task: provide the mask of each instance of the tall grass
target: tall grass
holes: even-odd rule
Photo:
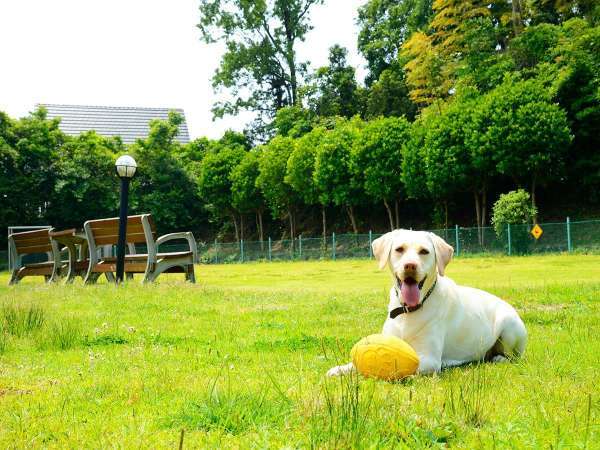
[[[45,319],[45,315],[44,311],[41,307],[34,305],[25,306],[15,305],[5,305],[2,309],[1,317],[0,321],[2,321],[5,332],[14,336],[21,337],[26,336],[38,330],[43,326]]]
[[[86,341],[86,337],[83,335],[82,328],[79,322],[72,319],[65,319],[51,323],[39,332],[36,336],[36,346],[41,350],[67,350],[82,344]]]

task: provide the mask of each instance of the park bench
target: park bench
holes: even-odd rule
[[[64,263],[61,260],[60,251],[56,242],[51,241],[48,228],[41,230],[22,232],[10,234],[8,238],[8,244],[11,250],[10,253],[11,258],[10,265],[12,271],[9,284],[16,284],[23,278],[27,276],[44,276],[47,282],[56,280],[59,276],[61,268]],[[24,255],[43,254],[47,253],[47,260],[42,262],[28,263],[23,263],[23,259]]]
[[[197,260],[197,249],[195,240],[191,232],[172,233],[156,238],[156,229],[150,213],[141,215],[129,216],[127,222],[126,242],[130,254],[125,254],[125,262],[124,271],[129,276],[135,273],[144,273],[143,282],[152,282],[162,273],[184,273],[187,281],[195,282],[194,264]],[[99,256],[99,247],[109,245],[116,245],[118,240],[119,218],[110,218],[108,219],[92,220],[85,222],[84,227],[89,249],[89,266],[84,279],[86,283],[94,283],[101,274],[116,272],[116,257],[108,256]],[[159,246],[164,242],[175,240],[187,240],[189,250],[174,252],[159,252]],[[146,244],[146,253],[136,254],[135,244]]]

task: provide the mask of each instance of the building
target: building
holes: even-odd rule
[[[98,106],[50,104],[38,104],[47,110],[48,118],[61,118],[59,127],[66,135],[78,135],[83,132],[93,130],[104,136],[120,136],[123,142],[127,144],[133,143],[136,139],[148,137],[149,129],[149,122],[154,119],[167,120],[169,111],[173,110],[181,114],[184,118],[176,138],[181,143],[188,143],[190,139],[183,109]]]

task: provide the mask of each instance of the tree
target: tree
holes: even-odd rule
[[[416,112],[416,105],[410,100],[408,87],[406,83],[405,74],[403,68],[396,63],[381,72],[377,81],[373,83],[367,91],[366,108],[365,117],[370,119],[382,116],[387,117],[394,116],[398,117],[405,116],[410,120],[414,119]]]
[[[159,230],[181,230],[198,229],[200,223],[204,219],[196,193],[191,187],[195,184],[177,156],[180,152],[180,144],[175,140],[183,117],[178,113],[171,111],[167,120],[151,120],[149,135],[144,139],[139,139],[129,147],[138,164],[138,172],[132,182],[131,195],[131,206],[133,211],[152,213],[154,219]]]
[[[312,130],[316,118],[314,113],[309,109],[302,108],[301,106],[289,106],[281,108],[277,112],[271,127],[275,132],[275,134],[280,136],[297,138]]]
[[[198,189],[198,194],[207,209],[215,219],[222,221],[227,217],[231,218],[234,228],[236,241],[239,241],[241,233],[237,218],[239,211],[234,207],[232,199],[232,182],[231,175],[233,171],[240,163],[246,154],[246,150],[241,145],[228,146],[220,145],[213,148],[204,158],[199,165],[196,175],[196,181]]]
[[[327,231],[326,208],[326,204],[320,203],[320,193],[314,180],[315,162],[318,147],[326,133],[325,129],[321,127],[317,127],[312,130],[295,141],[294,147],[288,159],[285,180],[296,192],[306,205],[311,205],[320,204],[322,216],[322,234],[324,241],[326,238]]]
[[[347,63],[347,50],[339,45],[334,45],[329,52],[329,65],[318,69],[314,77],[316,85],[316,98],[310,100],[312,108],[318,116],[339,116],[349,118],[361,112],[363,108],[361,102],[361,94],[355,78],[355,69]]]
[[[401,48],[412,33],[425,28],[429,21],[432,14],[432,0],[370,0],[358,9],[358,24],[360,28],[358,39],[358,49],[363,55],[367,61],[369,73],[365,81],[369,87],[377,81],[385,70],[396,63]],[[403,79],[403,74],[398,76]]]
[[[402,194],[402,145],[408,140],[410,125],[405,118],[381,118],[367,122],[361,132],[356,144],[354,155],[353,170],[356,177],[364,179],[364,192],[375,200],[383,202],[388,214],[390,230],[400,227],[398,208],[398,201]],[[390,203],[395,203],[395,222]]]
[[[250,2],[243,0],[201,0],[199,29],[205,42],[212,43],[219,41],[224,42],[226,51],[222,58],[220,66],[213,78],[213,85],[216,89],[223,88],[230,90],[234,100],[214,104],[213,112],[216,117],[233,114],[237,114],[240,110],[251,110],[258,114],[256,127],[263,127],[266,120],[270,120],[278,109],[287,106],[299,104],[298,92],[306,71],[307,64],[298,60],[296,49],[297,41],[302,41],[311,28],[308,17],[311,7],[324,0],[275,0],[271,2],[260,0]]]
[[[500,173],[512,178],[519,187],[527,182],[531,193],[532,205],[536,208],[536,190],[539,185],[544,185],[562,175],[564,168],[564,158],[572,138],[565,112],[557,105],[550,102],[548,90],[534,80],[516,81],[509,79],[486,95],[477,111],[474,121],[478,130],[474,144],[483,151],[492,155]]]
[[[292,242],[296,235],[296,221],[295,213],[299,198],[296,193],[292,188],[285,180],[288,159],[294,147],[294,143],[293,139],[288,137],[276,136],[267,144],[261,147],[261,151],[259,161],[259,174],[257,178],[256,183],[263,194],[274,218],[283,218],[287,216],[289,220],[290,230],[290,238]]]
[[[14,223],[29,224],[39,224],[45,216],[48,209],[51,205],[48,194],[54,190],[56,175],[54,167],[59,149],[65,140],[65,136],[59,128],[59,119],[48,120],[45,108],[39,108],[28,116],[15,121],[7,121],[6,117],[2,118],[3,126],[4,155],[7,159],[5,168],[15,172],[10,173],[3,193],[11,211],[10,218]]]
[[[353,148],[359,136],[362,126],[362,122],[358,117],[348,121],[340,121],[333,130],[326,133],[318,148],[315,163],[314,180],[318,190],[320,200],[323,205],[331,204],[345,208],[348,214],[354,234],[358,233],[358,228],[354,211],[354,207],[360,203],[364,197],[362,188],[363,182],[352,171]]]
[[[118,198],[119,188],[114,166],[116,157],[124,151],[124,146],[119,138],[108,138],[100,136],[93,131],[89,131],[74,137],[67,137],[58,152],[55,166],[56,180],[53,192],[48,194],[51,199],[52,205],[47,214],[48,221],[56,227],[77,227],[90,218],[112,217],[118,214]]]
[[[400,177],[407,197],[421,200],[427,198],[429,194],[426,183],[426,177],[424,163],[425,158],[424,151],[424,147],[427,130],[427,116],[422,115],[410,125],[409,135],[401,150],[402,154],[401,174]]]
[[[241,239],[244,239],[244,233],[243,214],[247,214],[253,212],[256,214],[256,221],[259,239],[262,243],[264,239],[263,226],[263,213],[266,207],[264,199],[256,184],[259,173],[259,154],[257,150],[252,150],[245,153],[239,164],[232,169],[229,177],[231,182],[232,206],[240,213],[241,221]]]

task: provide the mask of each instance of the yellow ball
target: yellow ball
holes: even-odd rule
[[[354,365],[361,374],[366,377],[372,377],[389,381],[394,380],[399,380],[415,373],[419,364],[419,360],[418,356],[412,347],[406,341],[394,336],[385,336],[381,334],[373,334],[362,339],[351,349],[351,356]]]

